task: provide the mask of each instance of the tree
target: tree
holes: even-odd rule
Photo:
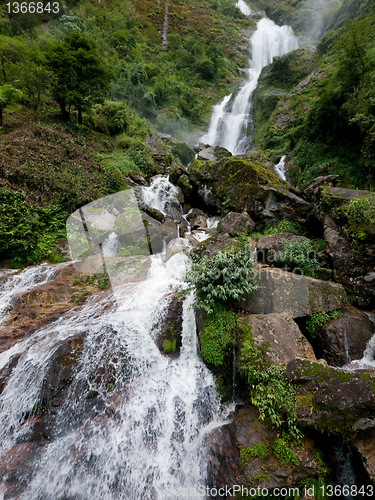
[[[54,74],[45,67],[32,63],[25,67],[22,76],[22,80],[24,89],[30,103],[34,111],[34,116],[38,115],[44,97],[54,84],[55,78]]]
[[[70,107],[74,106],[78,113],[78,122],[82,125],[82,112],[91,108],[93,104],[103,102],[107,91],[110,87],[110,83],[113,73],[104,60],[99,54],[94,41],[86,35],[75,31],[66,35],[64,39],[55,43],[46,50],[46,59],[48,65],[55,75],[57,81],[53,87],[53,97],[60,107],[64,119],[68,121]]]
[[[23,94],[20,90],[16,89],[10,85],[7,84],[0,86],[0,128],[3,124],[3,111],[6,107],[13,108],[13,109],[17,108],[17,103],[23,98]]]

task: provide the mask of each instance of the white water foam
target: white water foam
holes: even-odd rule
[[[286,172],[285,161],[286,157],[287,156],[283,155],[280,160],[275,166],[275,171],[278,176],[285,181],[286,181]]]

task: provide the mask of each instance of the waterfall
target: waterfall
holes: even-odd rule
[[[286,157],[287,156],[283,155],[279,162],[275,166],[275,171],[278,176],[285,181],[286,181],[285,159]]]
[[[217,124],[214,127],[213,120],[217,121],[217,114],[212,116],[209,130],[212,131],[212,139],[211,145],[219,145],[227,149],[233,154],[241,154],[245,153],[248,146],[249,138],[246,132],[247,127],[251,121],[250,110],[251,112],[251,97],[257,86],[259,76],[263,68],[272,62],[274,56],[279,56],[298,48],[298,42],[291,27],[287,26],[278,27],[271,19],[263,18],[257,24],[257,29],[251,37],[250,42],[252,50],[252,56],[250,63],[248,80],[240,90],[235,99],[232,106],[231,112],[223,115]]]
[[[199,357],[192,295],[183,303],[182,344],[179,357],[167,357],[160,352],[155,342],[172,297],[180,288],[189,258],[179,252],[165,262],[162,253],[147,257],[150,263],[146,278],[117,285],[116,300],[107,291],[96,293],[80,307],[66,313],[54,322],[27,336],[0,355],[0,374],[9,373],[0,397],[0,458],[16,456],[21,448],[27,457],[20,465],[3,474],[2,483],[7,489],[6,500],[92,500],[170,500],[186,496],[196,500],[203,498],[196,488],[207,483],[204,434],[219,423],[219,404],[214,388],[213,376]],[[32,437],[45,417],[32,418],[32,408],[49,403],[47,434],[40,443],[33,444],[32,453],[27,453]],[[154,200],[161,208],[174,200],[158,195],[160,185],[164,183],[163,193],[173,191],[164,181],[156,179],[150,191],[154,193]],[[58,367],[71,366],[72,378],[63,388],[54,389],[53,382],[60,378]],[[123,197],[103,199],[108,211],[119,210],[119,199],[131,201],[132,197],[125,190]],[[57,266],[40,266],[28,271],[35,275],[52,276]],[[106,236],[107,245],[102,244],[106,253],[113,255],[112,246],[117,248],[116,233]],[[58,366],[56,359],[67,346],[75,346],[68,360]],[[73,220],[78,224],[78,217],[74,214]]]
[[[374,334],[368,342],[363,355],[362,359],[350,362],[350,358],[348,364],[343,367],[348,370],[365,369],[375,369],[375,318],[373,313],[364,312],[368,318],[374,326]]]
[[[249,6],[242,0],[238,0],[237,4],[236,2],[236,7],[240,9],[240,10],[244,15],[248,16],[251,14],[251,10]]]
[[[218,104],[214,106],[212,116],[210,122],[208,133],[202,136],[200,140],[203,144],[209,144],[213,146],[218,146],[217,141],[220,136],[220,132],[219,128],[223,121],[224,116],[226,111],[226,107],[231,98],[232,94],[225,96],[223,100]]]
[[[182,210],[178,200],[178,189],[170,182],[168,177],[158,176],[153,181],[150,186],[142,188],[142,200],[148,205],[159,210],[165,215],[169,212],[172,207],[176,208],[182,214]]]

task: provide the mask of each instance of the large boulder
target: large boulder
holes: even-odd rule
[[[200,258],[206,255],[210,258],[214,257],[218,252],[223,251],[227,252],[232,249],[239,250],[240,246],[239,242],[230,237],[229,234],[225,233],[223,234],[221,233],[211,237],[198,244],[192,252]]]
[[[267,348],[264,356],[270,361],[272,365],[282,365],[286,366],[289,362],[298,357],[312,360],[316,360],[312,346],[302,334],[292,317],[284,314],[272,313],[271,314],[259,315],[255,314],[249,315],[241,315],[239,320],[244,322],[250,327],[253,339],[256,345],[266,344]]]
[[[249,230],[255,228],[255,223],[246,212],[241,213],[229,212],[219,223],[216,231],[223,233],[227,233],[232,236],[236,236]]]
[[[192,190],[187,201],[193,205],[214,212],[230,209],[235,212],[247,211],[255,222],[267,222],[287,218],[304,224],[306,220],[312,212],[312,206],[296,194],[292,192],[289,184],[265,168],[237,157],[230,157],[216,162],[195,160],[188,166],[187,173]],[[173,172],[171,176],[178,185],[182,172],[181,168],[178,172]]]
[[[369,427],[375,427],[374,413],[375,409],[375,371],[370,372],[356,371],[347,371],[337,368],[327,366],[310,360],[297,359],[292,361],[287,365],[286,374],[289,380],[295,382],[299,401],[298,420],[301,424],[330,432],[341,433],[351,431],[355,428],[362,425],[365,419]]]
[[[260,288],[242,300],[240,306],[246,313],[257,314],[284,313],[294,318],[310,316],[314,313],[319,312],[330,312],[337,309],[342,309],[346,304],[346,294],[342,285],[336,283],[318,280],[313,278],[288,272],[281,269],[273,269],[267,266],[258,266],[258,281]]]
[[[306,437],[302,439],[301,444],[293,449],[298,458],[298,463],[293,465],[282,465],[272,451],[271,448],[276,436],[274,431],[259,420],[259,413],[256,407],[246,403],[246,405],[237,407],[232,423],[214,429],[206,438],[208,453],[208,466],[209,480],[213,487],[225,489],[226,485],[243,485],[248,488],[252,487],[273,488],[283,486],[291,486],[307,478],[319,475],[319,465],[316,458],[317,451],[314,446],[314,442]],[[260,444],[267,448],[266,456],[256,456],[250,457],[248,462],[242,463],[240,456],[239,448],[246,448]]]
[[[366,347],[368,342],[375,333],[375,323],[373,314],[360,311],[352,306],[348,305],[343,311],[342,315],[337,319],[332,319],[322,326],[319,332],[319,343],[324,350],[323,357],[330,365],[337,366],[342,366],[352,361],[362,359]]]

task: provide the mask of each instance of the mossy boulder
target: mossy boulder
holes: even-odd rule
[[[255,224],[254,222],[246,212],[240,213],[230,212],[219,222],[217,230],[220,233],[227,233],[232,236],[236,236],[241,234],[254,228]]]
[[[228,209],[235,212],[241,212],[246,211],[255,222],[261,221],[265,222],[287,218],[302,223],[307,219],[313,210],[310,204],[291,191],[290,185],[270,171],[258,164],[236,157],[229,157],[216,162],[195,160],[189,165],[187,172],[189,183],[192,187],[191,191],[186,201],[192,205],[211,212],[222,212]],[[180,178],[185,172],[180,170],[173,173],[173,182],[178,184]]]
[[[352,433],[360,420],[368,418],[371,426],[375,427],[375,420],[371,420],[375,411],[375,372],[349,371],[324,365],[316,362],[300,359],[296,359],[287,365],[286,375],[288,379],[296,383],[296,387],[299,397],[298,421],[304,425],[310,426],[316,429],[336,433]]]

